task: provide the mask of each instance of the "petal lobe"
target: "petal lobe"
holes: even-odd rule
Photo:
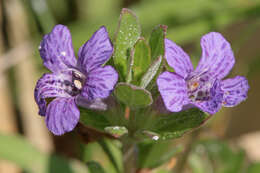
[[[55,98],[48,106],[46,112],[46,117],[45,121],[48,128],[53,134],[58,135],[63,135],[64,133],[72,131],[78,123],[80,115],[80,112],[77,107],[75,103],[74,98]]]
[[[39,51],[45,67],[46,67],[53,72],[59,72],[65,69],[76,66],[76,59],[74,53],[70,32],[66,26],[60,25],[56,25],[50,33],[45,35],[39,46]]]
[[[221,83],[221,87],[224,92],[224,97],[223,106],[228,107],[232,107],[237,105],[243,101],[247,98],[247,93],[249,89],[249,87],[248,82],[246,78],[241,76],[236,76],[235,78],[227,79],[222,81]]]
[[[220,33],[215,32],[211,32],[203,36],[201,39],[202,55],[199,63],[196,69],[196,71],[207,71],[211,74],[212,78],[215,77],[219,79],[223,78],[229,73],[233,66],[235,62],[235,58],[234,57],[233,52],[229,43]]]
[[[118,75],[114,68],[111,66],[103,66],[105,67],[100,67],[95,69],[88,74],[86,81],[86,83],[83,88],[82,91],[81,95],[91,101],[97,98],[107,98],[113,89],[118,79]]]
[[[178,112],[182,110],[182,107],[188,104],[189,104],[189,102],[187,92],[187,87],[186,83],[184,79],[178,75],[174,73],[167,72],[163,72],[157,79],[157,82],[158,88],[163,99],[165,105],[168,110],[172,112]]]
[[[181,50],[183,49],[169,39],[165,39],[165,57],[167,61],[168,64],[174,69],[176,73],[184,78],[186,78],[187,77],[189,73],[193,71],[193,67],[189,57],[183,50]]]
[[[46,104],[47,104],[45,100],[46,98],[65,97],[72,97],[66,92],[66,88],[69,87],[65,85],[64,81],[71,81],[71,77],[69,75],[61,74],[58,75],[54,74],[44,74],[38,81],[35,88],[34,93],[35,100],[38,105],[39,109],[39,115],[40,115],[44,116],[46,111]]]
[[[102,65],[107,61],[108,61],[111,56],[113,52],[113,47],[111,41],[110,41],[108,33],[105,27],[103,26],[93,34],[91,38],[81,47],[78,53],[78,61],[77,65],[83,72],[87,73],[91,71],[96,68],[100,67]]]

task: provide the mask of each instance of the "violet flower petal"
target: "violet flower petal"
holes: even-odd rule
[[[184,79],[178,75],[174,73],[167,72],[163,72],[157,79],[157,84],[165,105],[168,110],[172,112],[176,112],[181,111],[183,106],[189,103],[187,92],[187,88],[186,83]]]
[[[46,112],[46,117],[45,121],[48,128],[53,134],[57,135],[61,135],[67,132],[69,132],[73,130],[77,124],[79,120],[80,114],[80,112],[77,107],[75,103],[74,98],[55,98],[48,106]]]
[[[199,63],[196,69],[197,73],[199,71],[207,71],[211,74],[212,78],[217,77],[215,78],[221,79],[225,77],[230,71],[235,63],[235,59],[230,45],[228,41],[226,41],[224,37],[219,33],[215,32],[210,32],[202,37],[201,39],[202,55]]]
[[[35,88],[34,93],[35,100],[39,108],[39,115],[40,115],[44,116],[46,111],[46,103],[45,98],[64,97],[71,97],[66,91],[66,85],[62,84],[65,82],[63,81],[69,81],[71,80],[71,76],[70,75],[60,74],[59,75],[53,74],[44,74],[38,81]]]
[[[90,101],[91,101],[97,98],[104,98],[108,97],[110,93],[113,89],[118,79],[118,75],[114,68],[111,66],[103,66],[105,67],[100,67],[93,70],[89,73],[87,77],[86,82],[82,89],[81,95]]]
[[[224,95],[222,90],[221,89],[220,80],[216,80],[213,85],[213,86],[210,91],[211,97],[212,98],[208,101],[197,102],[193,102],[194,105],[201,109],[201,110],[210,114],[214,114],[218,112],[222,106],[223,96]]]
[[[91,38],[81,47],[78,53],[78,66],[85,74],[102,65],[107,61],[108,61],[111,56],[113,52],[113,47],[111,42],[110,41],[108,33],[105,27],[103,26],[93,34]]]
[[[75,67],[76,65],[76,59],[74,54],[74,50],[73,50],[71,37],[69,29],[65,26],[61,25],[56,25],[50,33],[45,35],[43,39],[40,44],[39,49],[41,57],[42,57],[44,66],[46,67],[53,72],[58,72],[71,67]]]
[[[223,80],[221,83],[221,88],[224,92],[224,97],[223,106],[228,107],[232,107],[237,105],[241,102],[245,100],[247,97],[247,93],[249,89],[249,87],[248,82],[246,78],[241,76],[236,76],[235,78]]]
[[[165,39],[165,57],[169,65],[174,69],[176,73],[184,78],[186,78],[191,71],[193,71],[193,67],[189,57],[182,49],[182,48],[177,45],[172,41],[168,39]]]

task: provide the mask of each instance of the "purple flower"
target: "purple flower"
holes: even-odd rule
[[[44,74],[37,82],[35,90],[35,99],[39,108],[39,114],[46,117],[45,120],[48,128],[54,135],[60,135],[73,130],[79,121],[80,113],[77,105],[93,108],[99,105],[103,106],[99,99],[108,97],[118,79],[118,75],[112,66],[101,66],[109,60],[113,52],[113,48],[108,35],[106,28],[102,27],[94,33],[90,40],[85,43],[79,50],[78,55],[78,59],[75,58],[70,32],[66,26],[60,25],[56,25],[49,34],[45,35],[39,46],[40,55],[42,56],[44,66],[48,68],[52,73]],[[47,106],[47,101],[49,101],[52,100]]]
[[[202,54],[201,59],[196,69],[194,70],[189,57],[180,47],[170,40],[165,39],[165,57],[168,63],[175,71],[174,73],[168,72],[164,72],[158,77],[157,82],[158,88],[161,94],[167,109],[172,112],[177,112],[190,107],[197,107],[210,114],[216,113],[222,106],[229,107],[235,106],[246,99],[249,86],[245,77],[240,76],[230,79],[222,80],[231,70],[235,62],[234,56],[230,45],[220,33],[212,32],[203,36],[201,39]]]

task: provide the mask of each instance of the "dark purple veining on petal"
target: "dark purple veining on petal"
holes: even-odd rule
[[[86,42],[80,49],[78,53],[78,65],[77,63],[78,68],[84,72],[84,73],[88,73],[94,69],[99,67],[107,61],[111,56],[113,52],[113,47],[111,41],[110,41],[108,33],[105,27],[102,27],[94,33],[91,38],[91,39]]]
[[[243,101],[247,98],[247,93],[249,89],[248,81],[247,81],[245,77],[239,76],[234,77],[236,78],[227,79],[222,81],[221,84],[221,89],[223,90],[224,94],[224,99],[222,103],[224,107],[232,107],[237,105]]]
[[[186,80],[188,91],[188,95],[190,100],[194,102],[197,101],[207,101],[210,99],[211,99],[210,91],[213,86],[215,79],[210,77],[207,71],[205,71],[198,73],[196,72],[190,73]]]
[[[177,74],[168,72],[165,72],[160,75],[157,80],[157,85],[167,109],[173,112],[179,111],[188,105],[193,105],[210,114],[215,114],[220,109],[221,105],[229,107],[237,105],[246,98],[249,87],[246,79],[242,77],[237,77],[233,79],[228,79],[223,81],[219,81],[229,73],[235,62],[234,56],[230,45],[220,33],[212,32],[203,36],[201,40],[202,56],[197,68],[193,70],[189,57],[182,49],[173,42],[165,38],[165,57],[169,65],[174,69]],[[181,81],[184,86],[177,84]]]
[[[76,60],[73,49],[71,37],[70,33],[67,27],[62,25],[56,25],[53,29],[51,33],[45,35],[43,39],[40,44],[39,49],[40,54],[43,60],[44,65],[53,72],[58,72],[64,69],[75,66],[76,64]]]
[[[105,27],[102,27],[94,33],[90,40],[80,48],[78,62],[75,58],[70,34],[69,30],[64,25],[56,25],[50,34],[45,35],[39,47],[40,54],[44,62],[44,65],[54,73],[50,74],[46,74],[40,78],[36,85],[34,97],[39,108],[39,114],[46,117],[46,122],[48,129],[57,135],[61,135],[72,130],[76,125],[79,119],[79,111],[76,106],[77,103],[91,109],[100,109],[104,110],[106,107],[100,99],[108,97],[117,81],[118,77],[117,72],[110,66],[100,67],[112,56],[113,48]],[[54,99],[47,106],[46,98]]]
[[[53,134],[57,135],[61,135],[74,129],[77,124],[79,120],[80,113],[75,103],[74,98],[55,98],[48,106],[46,112],[46,117],[45,121],[48,128]]]
[[[183,106],[184,105],[188,104],[189,101],[187,95],[187,86],[185,80],[180,76],[176,74],[168,72],[164,72],[157,78],[157,82],[158,88],[160,92],[167,109],[170,111],[175,112],[177,112],[181,110]]]
[[[83,86],[81,95],[88,99],[89,100],[94,100],[97,98],[104,98],[108,97],[113,88],[116,83],[118,79],[118,76],[116,72],[112,66],[103,66],[105,67],[100,67],[93,70],[88,74],[85,85]]]
[[[227,41],[220,33],[212,32],[205,35],[201,38],[201,42],[202,54],[200,61],[196,69],[196,71],[202,71],[207,68],[212,77],[217,77],[215,78],[221,79],[225,77],[229,72],[232,68],[235,62],[235,59],[230,45]]]
[[[39,114],[43,116],[45,115],[46,107],[46,103],[45,99],[47,98],[62,97],[71,97],[69,93],[66,92],[66,90],[68,86],[64,84],[64,81],[70,81],[71,79],[72,78],[68,75],[58,74],[60,75],[50,74],[44,74],[38,81],[35,88],[34,94],[37,105],[38,103],[39,109]]]
[[[213,85],[210,91],[210,97],[212,97],[208,100],[200,102],[193,102],[194,106],[195,105],[205,112],[209,113],[210,114],[216,114],[214,113],[218,112],[222,105],[223,97],[224,93],[221,89],[220,82],[219,80],[216,80]]]
[[[182,49],[182,48],[177,45],[173,42],[171,40],[165,39],[165,57],[169,65],[174,68],[176,73],[181,76],[185,78],[186,78],[189,73],[193,71],[193,67],[189,57]]]

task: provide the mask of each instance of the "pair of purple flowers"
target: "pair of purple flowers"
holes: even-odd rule
[[[109,59],[113,52],[113,47],[110,41],[106,28],[102,27],[94,33],[90,40],[85,43],[79,50],[77,60],[75,57],[69,30],[64,25],[56,25],[50,34],[45,35],[39,47],[40,54],[44,64],[52,73],[45,74],[38,80],[35,90],[35,99],[39,108],[39,114],[45,117],[46,125],[51,132],[56,135],[61,135],[74,129],[79,120],[80,112],[77,106],[82,106],[87,108],[106,109],[105,104],[100,100],[109,96],[118,80],[118,75],[112,66],[103,66]],[[164,72],[157,78],[157,84],[167,109],[173,112],[181,111],[186,106],[195,106],[211,114],[216,113],[222,105],[230,107],[238,104],[246,98],[247,92],[249,87],[246,78],[238,76],[234,78],[221,81],[229,72],[233,66],[235,61],[230,45],[219,33],[209,33],[203,37],[201,42],[202,48],[202,57],[198,67],[194,70],[187,54],[178,46],[170,40],[165,39],[165,57],[169,65],[174,68],[175,73],[168,72]]]

